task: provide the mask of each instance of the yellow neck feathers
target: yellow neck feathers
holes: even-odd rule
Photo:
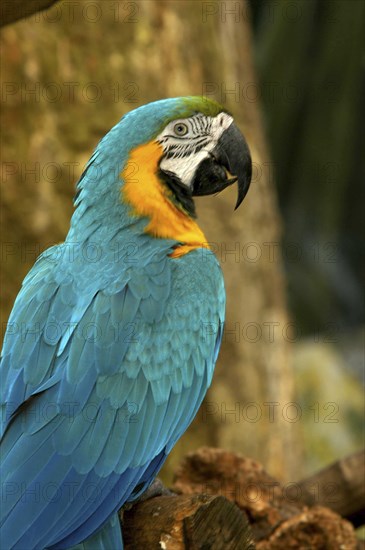
[[[122,189],[123,199],[132,206],[136,216],[147,216],[150,220],[144,231],[154,237],[172,239],[184,243],[175,249],[170,257],[176,258],[182,256],[196,248],[209,248],[206,238],[196,222],[174,204],[171,199],[172,193],[157,177],[158,162],[162,155],[162,147],[154,141],[140,146],[132,150],[128,161],[121,174],[125,183]]]

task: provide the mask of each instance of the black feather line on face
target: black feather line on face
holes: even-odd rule
[[[157,174],[159,178],[172,192],[173,203],[180,209],[187,213],[192,219],[197,217],[196,213],[195,204],[193,199],[191,190],[183,184],[181,180],[173,173],[159,169]]]
[[[205,136],[201,136],[194,139],[185,140],[188,142],[184,144],[184,138],[180,140],[182,143],[176,143],[169,145],[165,147],[164,158],[174,158],[175,156],[178,158],[185,158],[191,155],[191,154],[195,154],[204,148],[209,143],[210,139]]]

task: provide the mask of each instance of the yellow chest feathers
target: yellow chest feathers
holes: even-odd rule
[[[162,147],[154,141],[140,146],[132,150],[128,161],[121,174],[125,183],[122,189],[123,200],[132,206],[134,213],[139,216],[146,216],[150,220],[145,229],[146,233],[154,237],[172,239],[184,243],[175,249],[171,256],[175,258],[183,255],[196,248],[209,248],[206,238],[196,222],[186,213],[172,202],[172,191],[157,177],[158,161],[162,154]]]

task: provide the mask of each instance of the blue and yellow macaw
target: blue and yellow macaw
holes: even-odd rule
[[[225,309],[225,293],[221,269],[196,221],[193,196],[213,194],[238,181],[238,207],[247,192],[251,177],[251,162],[248,148],[231,115],[215,102],[196,96],[161,100],[131,111],[100,141],[78,183],[74,212],[66,241],[43,252],[25,279],[9,319],[2,355],[1,374],[2,407],[1,526],[1,549],[122,549],[123,543],[117,512],[123,504],[137,499],[151,484],[173,446],[191,423],[211,382],[221,340]]]

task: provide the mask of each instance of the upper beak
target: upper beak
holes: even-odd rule
[[[192,192],[195,196],[213,194],[222,190],[233,183],[238,182],[238,195],[235,209],[237,209],[242,202],[249,188],[251,180],[252,170],[251,158],[248,146],[244,137],[236,125],[233,122],[222,134],[217,144],[210,154],[209,158],[203,160],[198,167],[197,172],[193,181]]]

